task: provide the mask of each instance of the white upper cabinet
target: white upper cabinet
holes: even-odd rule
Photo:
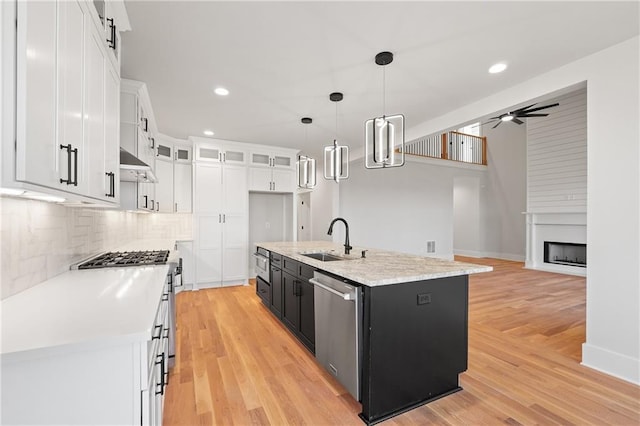
[[[155,185],[156,211],[163,213],[191,213],[192,209],[192,163],[191,158],[192,147],[185,145],[181,145],[180,142],[188,142],[176,140],[159,134],[155,143],[156,147],[155,172],[158,181]]]
[[[121,38],[120,33],[131,29],[123,0],[92,0],[95,11],[95,24],[100,29],[101,37],[105,42],[108,59],[118,71],[118,75],[120,74],[119,70],[121,61],[121,46],[120,42]]]
[[[295,191],[295,175],[294,168],[295,164],[296,152],[292,150],[281,152],[274,149],[270,150],[259,150],[251,151],[250,155],[249,182],[249,190],[263,192],[279,192],[286,193]]]
[[[14,175],[3,174],[2,186],[48,193],[74,201],[116,205],[118,201],[119,168],[113,167],[116,160],[119,141],[117,126],[113,119],[117,116],[118,106],[113,97],[118,91],[120,82],[117,72],[105,58],[105,44],[102,39],[100,29],[95,24],[93,4],[77,0],[49,2],[16,2],[16,68],[15,82],[16,86],[15,155],[3,156],[3,166],[15,171]],[[11,153],[10,149],[3,148],[3,152]]]
[[[236,164],[238,165],[247,163],[247,157],[246,150],[242,149],[237,143],[222,140],[194,137],[189,138],[194,141],[194,145],[196,152],[195,157],[196,161],[206,161],[223,163]]]

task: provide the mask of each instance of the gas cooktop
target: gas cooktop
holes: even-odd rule
[[[108,252],[98,256],[78,265],[77,269],[91,269],[113,267],[140,266],[149,266],[166,264],[169,254],[169,250],[159,250],[155,251],[141,251],[119,252]]]

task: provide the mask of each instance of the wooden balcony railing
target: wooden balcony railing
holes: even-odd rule
[[[486,137],[482,137],[453,131],[435,135],[427,136],[409,142],[405,144],[405,154],[425,157],[438,158],[474,164],[487,165],[487,152]]]

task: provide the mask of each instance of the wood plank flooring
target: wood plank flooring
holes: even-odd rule
[[[581,345],[585,339],[585,278],[522,269],[522,263],[492,259],[458,258],[463,261],[493,265],[494,272],[470,276],[469,340],[469,368],[459,379],[464,390],[386,421],[384,425],[535,425],[640,425],[640,387],[603,374],[580,365]],[[165,400],[164,424],[171,425],[364,425],[357,416],[362,407],[339,384],[316,363],[314,358],[266,309],[255,294],[255,286],[247,286],[184,292],[177,295],[177,345],[176,366],[171,372]]]

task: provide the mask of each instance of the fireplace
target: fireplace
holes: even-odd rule
[[[548,263],[571,266],[578,267],[587,267],[586,256],[586,244],[571,243],[565,242],[558,242],[544,241],[544,262]]]

